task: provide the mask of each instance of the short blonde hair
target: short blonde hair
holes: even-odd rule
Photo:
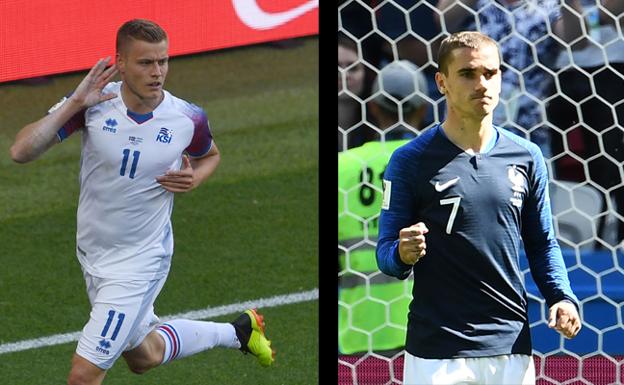
[[[166,32],[157,24],[149,20],[143,19],[134,19],[126,22],[118,29],[116,40],[116,47],[117,53],[120,53],[130,39],[134,39],[144,41],[151,43],[158,43],[168,38]]]
[[[496,47],[500,60],[500,51],[495,40],[484,34],[476,31],[462,31],[450,35],[443,40],[438,51],[438,70],[448,76],[448,67],[452,58],[451,54],[455,49],[466,48],[478,49],[484,45],[489,44]]]

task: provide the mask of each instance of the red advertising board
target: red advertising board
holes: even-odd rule
[[[0,82],[85,69],[90,68],[99,58],[109,56],[114,57],[116,31],[123,22],[135,18],[146,18],[154,21],[163,27],[169,35],[171,56],[193,53],[309,35],[318,34],[318,0],[117,0],[105,1],[83,0],[0,0]]]

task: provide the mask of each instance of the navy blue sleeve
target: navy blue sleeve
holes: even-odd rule
[[[412,225],[411,220],[415,204],[410,184],[404,176],[409,175],[406,165],[410,163],[405,160],[404,151],[400,148],[393,153],[384,174],[384,197],[379,222],[379,234],[376,251],[376,257],[379,270],[386,274],[401,279],[407,279],[413,266],[403,263],[400,259],[398,248],[399,242],[399,233],[401,229]]]
[[[578,307],[578,300],[572,292],[561,250],[555,236],[553,227],[548,186],[548,175],[543,156],[537,147],[529,149],[534,160],[533,169],[529,178],[529,196],[522,212],[522,237],[532,276],[549,307],[562,300],[569,300]]]

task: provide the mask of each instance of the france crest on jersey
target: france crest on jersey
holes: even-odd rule
[[[212,145],[212,136],[206,115],[201,108],[176,97],[165,91],[163,101],[149,114],[137,114],[128,110],[121,97],[122,82],[107,84],[102,92],[118,94],[116,98],[100,103],[73,116],[57,133],[59,140],[63,140],[79,129],[82,133],[80,180],[80,194],[77,219],[77,254],[83,268],[93,276],[115,279],[156,279],[165,275],[168,271],[173,250],[173,237],[170,220],[174,194],[165,190],[155,179],[170,170],[179,170],[182,162],[181,156],[185,151],[192,157],[201,157],[208,153]]]

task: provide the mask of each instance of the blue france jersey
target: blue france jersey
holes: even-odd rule
[[[200,157],[206,154],[212,145],[212,137],[207,118],[202,109],[172,95],[165,90],[163,100],[151,113],[142,115],[135,114],[128,110],[121,97],[121,82],[108,84],[102,92],[118,94],[116,98],[98,104],[75,115],[58,131],[60,141],[79,130],[82,134],[80,177],[80,194],[77,217],[77,256],[83,268],[93,276],[120,279],[150,280],[160,278],[168,272],[173,251],[173,237],[170,219],[172,213],[174,194],[165,190],[155,179],[170,170],[179,170],[182,162],[181,157],[185,151],[192,157]]]
[[[541,153],[536,145],[495,126],[497,140],[489,151],[479,154],[468,154],[449,141],[440,126],[435,126],[395,151],[384,174],[384,199],[379,224],[377,259],[379,267],[384,273],[404,279],[413,271],[414,276],[413,297],[409,311],[406,350],[414,356],[439,359],[445,358],[491,356],[503,354],[532,354],[527,311],[527,297],[522,283],[519,265],[519,249],[522,237],[533,277],[549,306],[563,299],[578,302],[571,290],[562,256],[552,228],[546,167]],[[412,267],[403,263],[398,256],[399,230],[423,221],[430,231],[426,234],[427,254]]]

